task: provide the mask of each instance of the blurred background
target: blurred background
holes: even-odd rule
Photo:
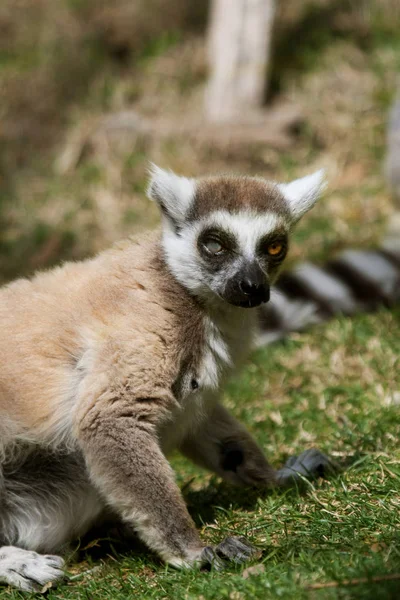
[[[287,180],[326,166],[331,184],[324,200],[297,231],[291,261],[305,255],[318,261],[344,246],[371,246],[379,240],[393,208],[383,168],[386,143],[386,124],[400,66],[400,4],[399,0],[230,0],[6,0],[0,2],[0,282],[67,259],[79,259],[110,245],[113,241],[158,223],[157,209],[145,199],[147,169],[149,160],[185,175],[195,176],[219,171],[258,174],[272,179]]]

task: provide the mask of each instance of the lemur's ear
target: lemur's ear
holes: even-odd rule
[[[322,169],[314,173],[286,184],[280,184],[277,186],[289,203],[293,218],[296,223],[303,215],[313,207],[326,186],[325,174],[325,170]]]
[[[195,191],[195,180],[175,175],[172,171],[167,171],[160,168],[153,164],[150,165],[150,180],[147,192],[148,196],[158,203],[163,213],[168,217],[176,224],[181,223],[185,217],[193,199]]]

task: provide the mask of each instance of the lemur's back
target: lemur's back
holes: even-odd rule
[[[76,324],[83,309],[83,302],[85,294],[83,284],[84,272],[89,271],[89,263],[65,265],[62,269],[40,274],[30,281],[25,279],[18,280],[0,290],[0,405],[2,416],[6,415],[17,426],[24,430],[47,419],[51,396],[57,388],[67,387],[68,372],[70,368],[79,344],[77,336]],[[76,303],[77,296],[81,297],[80,303]]]

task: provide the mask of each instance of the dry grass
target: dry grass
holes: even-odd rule
[[[292,253],[293,260],[305,253],[316,259],[348,244],[372,245],[380,237],[391,206],[382,175],[386,115],[400,61],[398,39],[393,31],[392,12],[398,9],[390,3],[364,2],[356,9],[351,2],[328,1],[303,3],[286,3],[277,25],[276,53],[271,85],[275,104],[290,103],[302,116],[302,123],[292,135],[291,146],[285,151],[262,143],[217,147],[180,134],[159,137],[154,123],[164,120],[170,124],[198,117],[201,112],[206,68],[204,37],[182,30],[189,13],[178,3],[172,12],[158,10],[160,31],[175,26],[174,33],[158,36],[153,28],[146,34],[147,8],[135,23],[143,38],[134,35],[126,57],[112,52],[123,42],[113,42],[119,23],[129,23],[138,7],[120,0],[112,6],[88,1],[50,3],[46,0],[35,3],[35,20],[32,0],[20,0],[19,4],[5,0],[0,10],[0,27],[8,34],[2,37],[0,57],[11,53],[1,75],[3,164],[8,167],[0,199],[0,222],[3,232],[0,259],[3,279],[54,263],[61,258],[79,258],[157,221],[156,209],[144,199],[147,160],[193,175],[228,170],[262,174],[271,178],[287,179],[325,165],[331,183],[328,198],[302,226]],[[141,130],[143,115],[154,126],[151,135]],[[104,26],[107,13],[111,28]],[[23,65],[29,56],[33,64]]]
[[[112,3],[100,0],[3,0],[0,7],[0,100],[2,123],[0,143],[6,145],[7,152],[2,151],[0,166],[3,177],[10,177],[10,171],[32,163],[32,157],[57,142],[61,132],[69,120],[68,112],[77,102],[86,103],[91,93],[91,85],[96,78],[118,77],[124,66],[132,67],[134,58],[151,49],[155,39],[165,38],[204,21],[204,11],[193,1],[175,0],[166,6],[162,0],[117,0]],[[100,88],[96,90],[101,97],[91,99],[102,104],[105,99]]]

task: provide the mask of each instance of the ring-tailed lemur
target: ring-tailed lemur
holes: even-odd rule
[[[158,233],[126,241],[90,260],[71,264],[12,283],[0,289],[0,543],[0,580],[31,591],[62,576],[62,560],[56,556],[41,554],[57,551],[71,539],[84,533],[108,507],[170,565],[183,566],[213,564],[218,568],[225,560],[242,561],[251,556],[253,548],[244,539],[228,538],[215,547],[204,546],[188,512],[166,456],[174,448],[235,484],[259,486],[287,485],[306,475],[311,477],[332,464],[319,450],[308,450],[275,472],[251,436],[218,401],[218,391],[229,372],[240,363],[250,348],[257,319],[256,308],[269,299],[270,288],[285,257],[292,227],[315,203],[324,184],[321,171],[288,184],[274,184],[260,178],[223,176],[199,180],[183,178],[154,167],[149,192],[163,214],[162,235]]]
[[[217,389],[249,349],[259,310],[263,343],[339,311],[349,313],[398,296],[399,273],[396,253],[346,253],[322,271],[308,265],[287,276],[270,289],[285,256],[292,226],[316,201],[323,184],[321,172],[285,185],[271,184],[260,178],[219,177],[200,180],[188,179],[154,168],[149,192],[163,213],[163,233],[125,242],[91,260],[62,267],[29,280],[19,280],[0,290],[0,414],[0,561],[0,580],[31,591],[62,576],[63,560],[57,556],[37,554],[56,551],[94,524],[108,506],[168,563],[177,566],[213,564],[218,568],[226,560],[243,561],[252,554],[252,548],[244,539],[228,538],[214,548],[203,547],[176,485],[166,455],[175,448],[234,484],[262,486],[287,485],[304,476],[312,477],[333,464],[317,450],[308,450],[275,472],[243,426],[234,419],[218,401]]]

